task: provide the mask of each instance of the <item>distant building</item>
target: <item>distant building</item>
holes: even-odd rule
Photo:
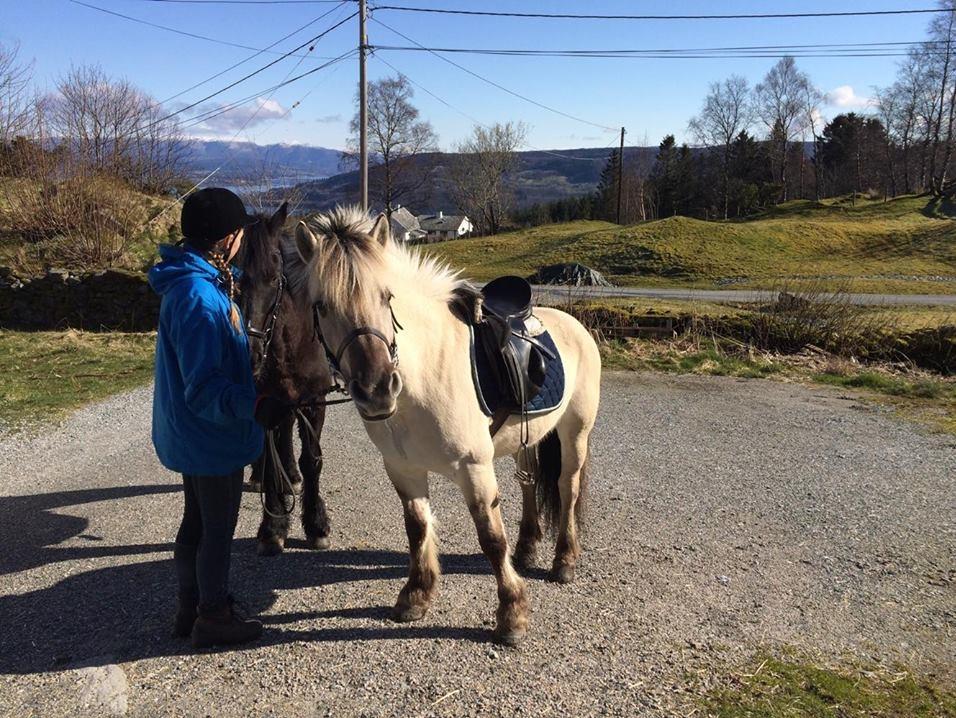
[[[421,230],[425,232],[427,242],[434,242],[458,238],[470,235],[474,228],[472,223],[466,215],[446,215],[440,210],[437,215],[420,215],[416,218]]]
[[[403,206],[399,206],[392,211],[390,219],[390,227],[393,238],[399,241],[409,243],[418,243],[426,240],[426,233],[420,225],[419,219]]]

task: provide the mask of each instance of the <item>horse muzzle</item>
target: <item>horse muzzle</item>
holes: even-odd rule
[[[368,387],[359,382],[354,380],[349,383],[348,391],[362,419],[369,422],[383,421],[394,415],[397,410],[397,400],[403,388],[402,378],[398,371],[393,371],[388,375],[384,377],[372,387]]]

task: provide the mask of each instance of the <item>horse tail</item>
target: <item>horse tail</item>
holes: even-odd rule
[[[543,520],[546,530],[552,532],[560,525],[561,515],[561,501],[559,483],[562,469],[561,450],[561,441],[556,431],[552,431],[535,446],[535,475],[537,507],[539,515]],[[578,530],[584,530],[586,498],[588,486],[589,450],[580,471],[577,500],[575,506],[575,522]]]
[[[561,457],[561,441],[556,431],[552,431],[543,438],[535,447],[535,476],[537,507],[539,516],[543,519],[546,528],[550,533],[560,524],[561,501],[559,487],[559,482],[562,464]]]

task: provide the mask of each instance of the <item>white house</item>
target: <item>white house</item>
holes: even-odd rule
[[[426,233],[426,242],[434,242],[459,238],[470,234],[474,228],[472,223],[466,215],[446,215],[440,210],[437,215],[418,215],[417,219],[420,229]]]
[[[398,206],[392,212],[390,218],[390,228],[393,238],[398,241],[409,243],[415,243],[423,241],[426,237],[426,233],[421,227],[419,223],[419,219],[406,208],[402,206]]]

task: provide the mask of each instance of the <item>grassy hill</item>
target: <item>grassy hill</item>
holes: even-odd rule
[[[595,220],[539,227],[495,236],[445,242],[428,248],[475,278],[483,281],[507,272],[526,276],[544,264],[577,261],[602,271],[612,282],[622,285],[660,285],[766,287],[809,281],[845,286],[856,291],[875,291],[956,294],[956,221],[948,211],[925,197],[902,197],[886,202],[857,200],[855,207],[841,201],[788,203],[752,220],[712,222],[683,217],[674,217],[623,227]]]

